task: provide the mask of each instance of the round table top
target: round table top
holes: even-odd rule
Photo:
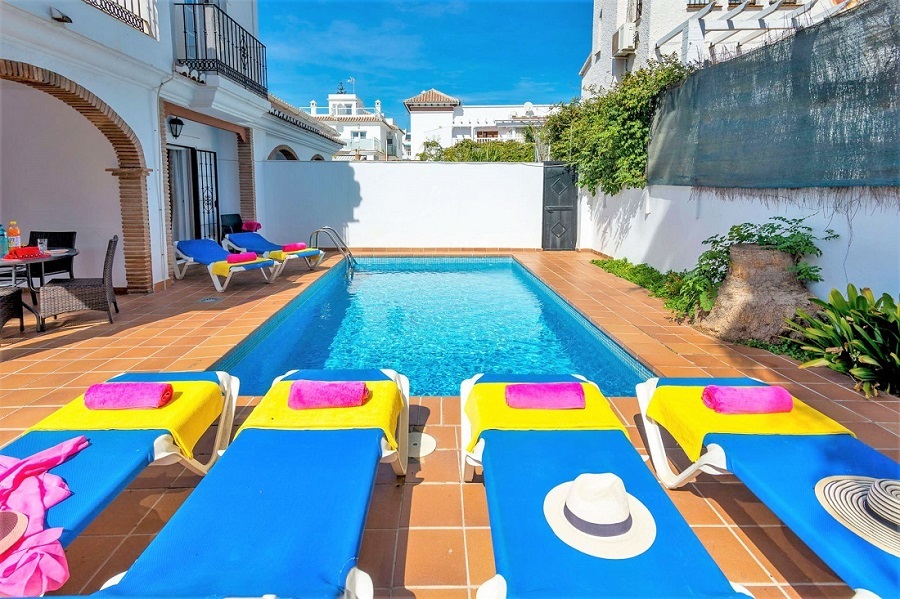
[[[79,250],[74,248],[48,248],[48,255],[31,258],[20,259],[6,258],[0,258],[0,266],[24,265],[41,263],[67,257],[73,257],[79,255]]]

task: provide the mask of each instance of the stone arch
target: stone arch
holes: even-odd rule
[[[290,160],[297,161],[299,159],[295,151],[288,145],[283,144],[274,148],[268,156],[267,160]]]
[[[316,154],[309,160],[314,161],[325,161],[325,158],[320,154]]]
[[[0,59],[0,78],[23,84],[42,91],[60,100],[81,114],[105,136],[114,149],[118,163],[117,168],[107,170],[118,178],[123,237],[123,249],[128,291],[143,292],[153,292],[153,282],[151,258],[147,178],[150,171],[147,167],[141,144],[136,134],[112,108],[82,86],[52,71],[21,62]]]

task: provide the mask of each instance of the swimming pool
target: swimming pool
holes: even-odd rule
[[[607,396],[634,396],[634,386],[653,374],[512,258],[427,258],[361,258],[352,279],[348,281],[342,267],[333,268],[217,363],[214,368],[230,372],[241,379],[241,395],[264,395],[273,378],[291,369],[393,368],[409,377],[413,395],[458,396],[460,383],[478,372],[529,374],[579,373],[596,382]]]

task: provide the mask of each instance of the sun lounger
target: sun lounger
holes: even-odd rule
[[[480,466],[483,470],[497,575],[480,587],[477,596],[481,599],[507,597],[739,597],[747,592],[729,583],[645,465],[626,434],[624,428],[595,384],[575,375],[528,377],[479,375],[461,384],[463,463],[466,481],[470,481]],[[655,522],[656,535],[648,549],[634,556],[592,556],[563,541],[553,530],[545,513],[551,490],[586,473],[613,473],[623,481],[626,491],[646,506]],[[503,398],[508,383],[582,383],[586,408],[578,410],[521,409],[508,407]]]
[[[325,252],[316,248],[306,248],[301,250],[285,251],[281,245],[274,244],[258,233],[252,232],[226,234],[221,245],[227,250],[233,250],[241,252],[254,252],[262,257],[275,260],[277,264],[277,271],[276,276],[281,273],[288,261],[294,259],[304,259],[309,269],[313,271],[325,257]]]
[[[176,260],[174,266],[174,272],[177,279],[182,279],[188,267],[194,264],[200,264],[206,266],[213,283],[217,291],[222,292],[226,289],[234,273],[252,270],[259,270],[268,284],[273,282],[277,276],[279,271],[275,261],[269,259],[257,258],[252,261],[237,263],[230,263],[226,260],[231,254],[213,241],[209,239],[177,241],[174,245]]]
[[[738,433],[696,429],[694,411],[703,405],[700,399],[703,387],[709,385],[732,386],[765,386],[762,382],[747,378],[725,379],[651,379],[637,386],[637,394],[646,431],[649,451],[658,477],[666,487],[676,488],[689,482],[702,472],[714,475],[733,473],[861,597],[872,597],[871,592],[883,597],[896,596],[900,590],[900,560],[853,533],[829,514],[817,498],[815,487],[819,481],[829,476],[844,475],[891,479],[900,479],[900,467],[896,462],[860,441],[840,425],[795,399],[791,412],[764,416],[776,416],[768,424],[754,425],[757,430]],[[685,441],[686,451],[694,462],[680,473],[673,472],[661,432],[662,425],[671,430],[684,429],[688,435],[701,435],[705,452],[697,458],[698,450]],[[798,417],[813,423],[804,431],[790,433],[783,427],[795,425]],[[672,406],[661,417],[667,422],[656,421],[652,414],[663,405]],[[832,422],[832,431],[809,435],[812,426],[826,426]],[[687,438],[678,432],[676,439]],[[651,408],[653,401],[662,402]]]
[[[397,476],[405,473],[408,454],[408,380],[394,371],[294,371],[276,379],[267,394],[255,408],[213,471],[203,480],[130,569],[99,594],[126,596],[188,596],[371,597],[374,593],[370,577],[356,567],[369,503],[379,462],[390,462]],[[371,394],[363,407],[293,410],[286,405],[292,380],[366,381]],[[172,569],[172,559],[182,561],[190,567]]]
[[[179,463],[198,474],[205,474],[228,443],[239,384],[238,379],[223,372],[171,372],[167,373],[127,373],[114,378],[109,382],[171,382],[175,390],[175,397],[166,407],[150,410],[87,410],[82,396],[52,414],[31,428],[22,436],[0,450],[0,454],[22,459],[81,434],[88,438],[89,446],[50,472],[64,478],[73,494],[47,512],[47,527],[63,527],[61,542],[65,547],[139,474],[150,464],[162,465]],[[191,455],[198,438],[218,419],[218,428],[212,455],[206,462],[200,462]]]

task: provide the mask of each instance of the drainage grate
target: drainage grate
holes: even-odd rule
[[[222,298],[216,297],[205,297],[198,300],[198,303],[213,303],[222,301]]]

